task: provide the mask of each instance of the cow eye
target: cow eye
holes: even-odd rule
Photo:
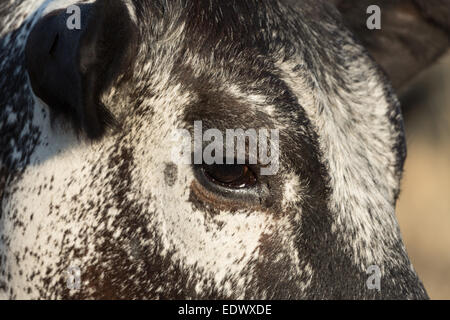
[[[258,174],[259,165],[247,164],[202,164],[192,166],[196,182],[192,185],[194,194],[200,201],[218,207],[223,205],[229,208],[239,209],[244,207],[265,204],[267,199],[271,197],[268,181]]]
[[[241,189],[246,188],[253,187],[257,182],[256,176],[248,165],[232,164],[217,164],[207,165],[205,164],[201,166],[205,176],[212,182],[221,186],[233,189]]]

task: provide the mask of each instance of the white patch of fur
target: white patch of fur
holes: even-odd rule
[[[298,97],[300,103],[305,110],[319,136],[320,147],[325,158],[331,180],[332,195],[329,209],[337,215],[332,228],[344,241],[353,252],[354,262],[364,270],[366,266],[373,264],[383,265],[383,262],[391,256],[390,248],[384,246],[382,239],[393,243],[400,239],[393,202],[395,189],[399,186],[394,166],[396,160],[393,152],[396,135],[395,130],[387,117],[389,105],[386,99],[380,80],[374,72],[367,71],[368,77],[365,82],[354,87],[351,95],[342,90],[338,94],[328,95],[320,89],[322,84],[316,83],[317,90],[309,86],[300,73],[292,71],[301,61],[279,62],[279,67],[284,73],[284,79]],[[369,59],[362,59],[353,65],[355,74],[360,74],[373,64]],[[334,79],[328,78],[328,85],[334,86]]]
[[[303,187],[302,187],[299,176],[293,173],[286,175],[285,182],[283,188],[283,193],[282,206],[285,210],[288,206],[292,206],[301,202],[302,200]]]
[[[137,23],[136,9],[133,4],[131,0],[125,0],[125,3],[129,12],[131,19],[134,23]]]
[[[260,94],[250,94],[244,91],[235,84],[226,84],[226,83],[222,85],[224,90],[240,101],[245,103],[251,108],[256,111],[263,112],[267,114],[271,121],[275,122],[276,126],[275,128],[279,130],[283,130],[287,129],[285,122],[283,119],[281,114],[276,114],[276,106],[270,103],[270,97]],[[265,129],[270,129],[269,127]]]

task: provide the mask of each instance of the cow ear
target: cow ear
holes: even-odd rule
[[[447,51],[450,43],[450,1],[446,0],[332,0],[342,15],[344,22],[360,39],[369,51],[374,59],[378,62],[391,79],[394,87],[398,89],[405,84],[417,74],[434,62]],[[367,9],[372,5],[377,5],[381,10],[380,18],[381,20],[380,29],[370,30],[367,25],[367,19],[377,12]]]
[[[130,71],[136,50],[137,38],[137,30],[130,17],[127,7],[119,0],[99,0],[95,3],[73,6],[68,9],[54,11],[41,18],[33,28],[28,38],[25,51],[26,66],[34,93],[49,106],[52,114],[60,114],[70,120],[77,132],[82,131],[88,138],[97,139],[103,135],[107,127],[115,123],[114,117],[102,103],[100,98],[102,93]]]

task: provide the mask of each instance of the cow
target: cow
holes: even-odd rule
[[[436,60],[448,48],[450,7],[445,0],[365,1],[327,0],[90,0],[20,0],[0,3],[0,297],[7,299],[424,299],[429,298],[411,263],[403,243],[395,213],[406,150],[402,116],[395,89]],[[271,174],[262,175],[263,163],[193,163],[178,161],[180,141],[177,130],[194,134],[195,123],[201,121],[203,128],[224,131],[235,128],[276,130],[279,134],[278,169]],[[367,6],[376,3],[381,11],[381,30],[366,28]]]

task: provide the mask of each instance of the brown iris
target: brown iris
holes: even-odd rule
[[[256,184],[256,178],[254,174],[251,170],[247,165],[233,164],[215,164],[211,165],[203,165],[203,169],[207,177],[215,183],[227,187],[237,189],[250,187]]]

